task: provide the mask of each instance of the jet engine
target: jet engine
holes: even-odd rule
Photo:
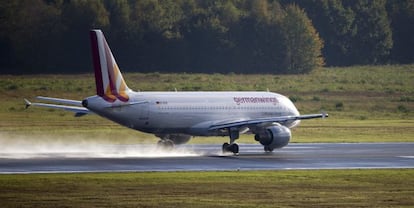
[[[270,152],[274,150],[276,148],[281,148],[285,146],[289,143],[291,137],[291,133],[290,129],[284,126],[278,125],[274,125],[265,128],[261,131],[255,135],[255,140],[259,142],[263,145],[266,152]]]

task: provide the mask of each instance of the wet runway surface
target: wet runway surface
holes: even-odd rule
[[[34,173],[79,172],[130,172],[161,171],[188,171],[263,170],[308,169],[344,169],[387,168],[414,168],[414,143],[344,143],[324,143],[320,144],[289,144],[286,148],[276,150],[272,153],[265,153],[262,146],[258,144],[240,144],[240,155],[221,155],[221,145],[184,145],[170,152],[162,152],[153,145],[103,145],[99,148],[65,151],[52,151],[20,152],[16,153],[8,152],[0,152],[0,173]]]

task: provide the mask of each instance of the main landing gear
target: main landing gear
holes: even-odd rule
[[[222,147],[223,154],[224,153],[229,153],[238,154],[239,152],[239,148],[238,144],[234,143],[239,137],[239,129],[235,128],[229,128],[228,131],[229,131],[230,143],[224,143]]]
[[[239,152],[239,148],[238,144],[234,143],[230,144],[226,142],[226,143],[223,144],[222,149],[223,153],[231,153],[238,154]]]

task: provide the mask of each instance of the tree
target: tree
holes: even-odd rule
[[[342,1],[338,0],[327,0],[318,2],[322,5],[321,11],[324,11],[319,23],[318,31],[325,40],[323,53],[328,65],[334,65],[338,66],[346,65],[349,61],[348,57],[350,57],[353,52],[351,42],[352,39],[355,38],[356,32],[356,28],[354,24],[355,18],[355,14],[350,7],[343,7]]]
[[[37,70],[41,66],[44,71],[49,68],[44,66],[46,60],[48,60],[51,67],[55,66],[55,53],[58,51],[53,47],[59,45],[59,38],[57,37],[61,32],[60,16],[59,3],[52,3],[48,4],[41,0],[33,0],[29,2],[22,0],[6,1],[1,3],[0,8],[3,12],[0,18],[1,32],[0,37],[8,50],[3,52],[11,60],[2,60],[6,65],[15,66],[19,71],[13,71],[16,73],[32,72]],[[51,46],[50,48],[46,46]]]
[[[74,72],[90,71],[92,65],[90,57],[90,41],[87,32],[92,29],[99,29],[106,30],[109,26],[109,14],[104,5],[103,0],[90,1],[80,0],[73,0],[71,1],[67,1],[61,6],[62,13],[61,17],[64,28],[62,43],[60,46],[65,58],[61,65],[65,67],[67,71]]]
[[[280,73],[282,58],[285,49],[283,47],[281,23],[285,12],[277,1],[269,2],[266,0],[262,0],[258,1],[249,1],[247,5],[244,5],[243,10],[244,14],[237,23],[231,26],[229,34],[232,41],[236,44],[232,51],[232,66],[236,72],[245,73]]]
[[[332,65],[336,66],[347,65],[350,56],[353,52],[351,49],[352,46],[351,41],[355,38],[357,26],[354,24],[355,20],[355,12],[349,7],[344,7],[341,0],[308,0],[306,1],[294,1],[303,8],[304,8],[319,34],[324,41],[324,47],[322,51],[324,57],[327,65]]]
[[[194,72],[207,72],[211,73],[216,72],[228,72],[232,57],[232,50],[234,47],[234,42],[230,36],[230,29],[239,19],[241,14],[239,10],[232,1],[211,0],[211,1],[195,0],[191,6],[192,7],[186,6],[187,16],[186,20],[182,25],[183,36],[184,38],[183,43],[186,47],[186,51],[188,56],[186,68]]]
[[[380,64],[387,63],[392,46],[393,46],[392,35],[390,24],[385,6],[386,0],[380,0],[373,1],[369,0],[354,0],[352,1],[347,1],[353,9],[355,13],[355,24],[357,31],[355,38],[352,39],[352,52],[350,55],[349,65],[360,64]]]
[[[393,63],[400,63],[405,64],[414,62],[414,13],[414,0],[401,0],[399,1],[388,1],[387,5],[389,16],[391,20],[391,24],[393,40],[394,44],[391,53],[391,59]]]
[[[322,66],[324,62],[321,52],[323,45],[323,43],[312,24],[311,20],[307,16],[304,10],[294,4],[286,6],[286,14],[282,22],[282,28],[284,36],[285,53],[284,64],[284,73],[306,73],[317,67]]]
[[[255,73],[305,73],[325,63],[336,66],[343,65],[395,63],[410,63],[414,61],[414,38],[413,34],[414,14],[414,0],[393,1],[381,0],[253,0],[142,0],[138,1],[124,0],[2,0],[0,4],[0,66],[5,74],[4,68],[25,72],[60,72],[65,73],[90,72],[90,53],[88,31],[95,28],[103,30],[123,70],[147,72],[154,71],[166,72]]]
[[[388,16],[385,5],[386,0],[313,0],[306,1],[294,0],[281,0],[284,2],[295,2],[306,10],[324,41],[325,46],[323,50],[323,53],[328,65],[333,65],[338,66],[344,65],[367,64],[379,64],[388,62],[390,51],[393,45],[392,33]],[[407,25],[411,29],[412,27]]]

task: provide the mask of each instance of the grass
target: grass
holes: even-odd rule
[[[307,75],[281,75],[195,74],[126,73],[124,76],[130,88],[137,90],[153,91],[194,90],[268,90],[278,92],[288,96],[294,101],[301,113],[317,113],[323,110],[330,114],[330,118],[323,120],[315,120],[303,121],[301,127],[294,129],[292,142],[414,142],[414,65],[397,65],[395,66],[368,66],[341,68],[324,68],[318,69]],[[80,100],[95,93],[94,78],[93,74],[82,74],[80,75],[29,75],[18,76],[4,75],[0,76],[0,91],[3,95],[0,99],[0,136],[8,138],[29,135],[36,138],[43,138],[56,137],[63,139],[80,138],[92,138],[104,142],[133,143],[150,141],[155,143],[156,137],[125,128],[97,116],[86,116],[76,119],[71,113],[57,110],[37,108],[24,109],[23,98],[32,99],[37,95],[67,98]],[[221,143],[228,138],[193,139],[191,143]],[[241,137],[240,142],[254,142],[251,135]]]
[[[147,173],[102,173],[80,174],[40,174],[18,175],[0,175],[0,200],[3,207],[131,207],[274,207],[414,207],[414,170],[408,169],[398,169],[396,170],[333,170],[311,171],[256,171],[224,172],[169,172]]]

